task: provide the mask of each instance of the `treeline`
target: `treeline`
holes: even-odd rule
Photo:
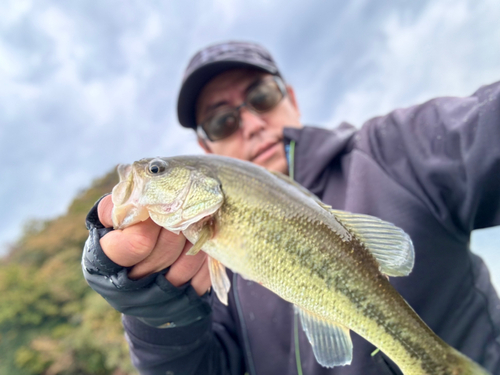
[[[107,305],[104,299],[90,289],[83,278],[81,270],[81,256],[83,246],[88,234],[84,224],[86,214],[95,201],[105,193],[110,191],[117,182],[116,171],[93,183],[90,189],[80,194],[72,203],[65,215],[49,221],[34,221],[28,224],[21,239],[10,250],[7,256],[0,260],[0,374],[19,375],[75,375],[121,375],[136,374],[130,362],[127,345],[124,338],[119,314]]]

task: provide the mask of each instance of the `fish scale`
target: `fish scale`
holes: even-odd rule
[[[141,208],[154,207],[157,214],[153,219],[170,230],[182,231],[191,243],[197,243],[207,225],[213,225],[213,234],[201,247],[208,255],[245,278],[258,282],[315,319],[331,324],[338,324],[354,331],[380,349],[398,365],[405,375],[450,375],[487,374],[487,372],[452,348],[432,332],[390,284],[385,275],[380,272],[382,256],[377,258],[354,231],[314,197],[283,177],[272,174],[262,168],[249,163],[217,156],[188,156],[175,158],[145,159],[137,162],[129,169],[135,176],[122,183],[130,184],[140,178],[147,182],[140,184],[142,192],[128,195],[140,196]],[[156,210],[163,205],[174,205],[171,197],[183,190],[186,185],[190,191],[183,195],[185,211],[174,213],[165,212],[164,217]],[[165,163],[165,172],[156,177],[148,173],[148,165],[156,160],[157,164]],[[123,201],[114,202],[118,218],[121,206],[134,205],[117,192]],[[367,236],[374,241],[384,239],[386,231]],[[320,332],[321,337],[318,342],[326,343],[325,332]],[[202,216],[203,212],[212,219],[209,223]],[[217,194],[221,194],[224,200],[217,201]],[[128,217],[124,222],[134,222]]]

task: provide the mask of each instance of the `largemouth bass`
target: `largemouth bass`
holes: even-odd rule
[[[398,365],[405,375],[446,375],[489,374],[484,369],[448,345],[427,326],[389,283],[387,276],[404,276],[412,270],[414,259],[413,245],[407,234],[392,224],[370,216],[334,210],[284,175],[273,173],[251,163],[219,156],[183,156],[181,157],[145,159],[118,168],[120,181],[113,190],[113,221],[116,229],[120,229],[151,217],[154,222],[172,232],[182,232],[194,245],[188,253],[194,254],[201,249],[209,255],[209,266],[213,289],[220,300],[226,304],[230,283],[225,272],[225,266],[247,279],[258,282],[295,306],[316,358],[321,365],[328,367],[350,364],[352,357],[352,344],[349,331],[353,330],[381,350]]]

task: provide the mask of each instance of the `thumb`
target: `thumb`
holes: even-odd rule
[[[112,212],[113,206],[112,197],[113,196],[109,195],[105,197],[99,202],[98,209],[98,216],[99,220],[106,228],[113,227],[112,216]]]

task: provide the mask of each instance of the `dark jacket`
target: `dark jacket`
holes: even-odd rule
[[[469,250],[471,230],[500,225],[500,82],[483,88],[468,98],[441,98],[370,120],[359,130],[345,123],[332,131],[309,127],[301,129],[286,128],[284,134],[286,143],[295,140],[295,180],[336,209],[372,215],[393,223],[406,231],[414,242],[416,258],[414,269],[408,277],[391,278],[392,284],[431,328],[447,342],[495,374],[500,374],[500,301],[491,283],[488,271],[482,260]],[[243,374],[245,370],[250,374],[297,374],[299,365],[307,375],[334,374],[399,374],[399,370],[380,352],[372,356],[375,347],[351,332],[354,351],[352,365],[330,369],[322,368],[316,361],[291,305],[257,284],[230,273],[232,287],[227,308],[212,296],[196,297],[188,284],[181,290],[168,285],[163,276],[154,275],[140,285],[126,279],[126,271],[109,263],[98,246],[98,239],[104,230],[96,219],[95,208],[89,215],[88,225],[91,235],[84,252],[84,273],[90,285],[108,299],[113,306],[124,313],[123,321],[134,364],[145,374]],[[143,296],[139,302],[131,303],[130,293]],[[175,327],[160,329],[155,327],[172,321]]]

